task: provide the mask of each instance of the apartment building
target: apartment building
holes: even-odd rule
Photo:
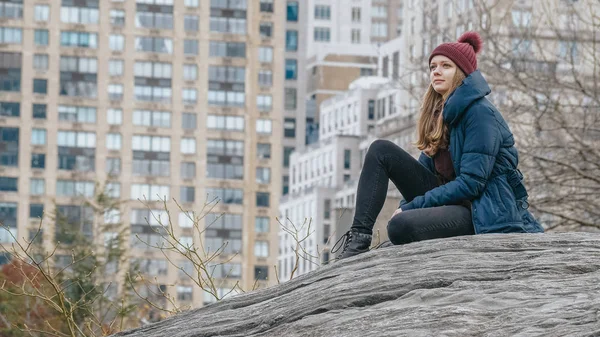
[[[221,262],[228,261],[226,265],[215,266],[215,278],[229,276],[218,293],[225,294],[237,281],[243,289],[251,289],[256,279],[260,287],[274,283],[278,225],[274,222],[282,189],[281,178],[284,115],[283,110],[287,82],[280,70],[286,68],[286,2],[282,0],[180,0],[82,0],[40,1],[0,0],[0,219],[15,237],[28,237],[42,214],[52,212],[56,203],[58,211],[81,224],[89,236],[104,219],[94,219],[83,201],[98,192],[96,182],[104,184],[111,197],[126,200],[124,206],[105,217],[104,222],[122,222],[131,240],[129,255],[142,266],[142,271],[164,285],[179,284],[167,290],[183,304],[197,305],[212,300],[190,282],[156,250],[149,249],[137,240],[137,235],[149,242],[160,242],[150,210],[165,219],[161,199],[165,198],[175,226],[175,234],[183,242],[197,243],[204,239],[205,246],[214,249],[228,241]],[[187,216],[176,207],[174,199],[187,211],[201,212],[208,196],[209,200],[218,197],[221,201],[199,224],[214,223],[201,237],[197,237]],[[46,219],[44,225],[44,243],[50,246],[54,231],[52,221]],[[4,229],[0,229],[0,243],[9,243],[13,239]],[[186,271],[192,266],[176,256],[169,256]],[[94,240],[100,244],[104,238],[96,235]],[[147,200],[147,206],[136,199]]]

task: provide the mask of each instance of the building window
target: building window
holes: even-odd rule
[[[245,43],[241,42],[232,42],[214,41],[210,41],[209,46],[209,57],[229,57],[246,58],[246,47]]]
[[[268,233],[269,231],[269,218],[267,217],[256,217],[255,220],[255,232],[260,233]]]
[[[197,8],[199,5],[199,0],[184,0],[184,5],[187,7]]]
[[[20,28],[4,27],[0,27],[0,43],[3,44],[21,44],[22,42],[22,29]],[[36,43],[37,45],[37,41],[36,39]]]
[[[265,258],[269,256],[269,242],[267,241],[255,241],[254,250],[254,255],[257,257],[261,257]]]
[[[297,51],[298,49],[298,31],[296,30],[287,30],[286,33],[286,51]]]
[[[171,112],[167,111],[141,110],[134,110],[133,115],[133,124],[139,126],[170,128],[171,126]]]
[[[173,54],[173,41],[171,38],[153,37],[140,36],[135,38],[135,47],[136,51],[148,52],[157,53],[162,53]]]
[[[373,22],[371,26],[371,36],[377,38],[386,38],[388,35],[388,27],[386,22]]]
[[[21,75],[21,53],[16,53],[0,52],[0,73],[2,73],[2,76],[0,76],[0,91],[13,91],[17,92],[20,91]],[[0,43],[2,43],[2,31],[3,27],[0,27]]]
[[[95,158],[96,134],[91,132],[59,131],[57,139],[58,147],[58,168],[62,170],[71,170],[83,172],[85,171],[90,172],[95,170]]]
[[[264,167],[257,167],[256,170],[256,182],[260,184],[269,184],[271,180],[270,177],[270,172],[271,174],[270,168]]]
[[[193,297],[193,288],[190,286],[184,286],[178,285],[177,288],[177,300],[180,301],[192,301]]]
[[[323,211],[323,217],[325,220],[329,220],[331,217],[331,199],[326,199],[324,200]]]
[[[344,169],[350,169],[351,157],[351,151],[352,150],[346,149],[344,151]]]
[[[343,177],[343,182],[345,182],[349,181],[351,176],[349,175],[351,174],[344,174]]]
[[[259,62],[266,63],[271,63],[273,59],[273,48],[271,47],[260,46],[258,51],[259,57],[258,55],[259,61]]]
[[[47,5],[39,5],[39,4],[34,6],[34,21],[39,22],[45,22],[49,21],[49,6]]]
[[[256,192],[256,206],[259,207],[270,207],[270,194],[267,192]]]
[[[207,128],[216,130],[239,131],[244,131],[245,122],[244,117],[238,116],[209,115],[208,114],[207,123]]]
[[[123,51],[124,47],[124,35],[112,34],[110,35],[109,36],[109,46],[110,50],[115,51]]]
[[[372,6],[372,17],[379,18],[387,18],[387,6],[383,5],[375,5],[377,6]]]
[[[221,8],[227,7],[227,3],[219,1],[211,1],[211,12],[209,28],[211,32],[234,34],[246,34],[246,1],[233,3],[233,2],[228,3],[233,7],[234,6],[237,8],[229,8],[232,10],[227,13],[221,10]]]
[[[242,141],[227,140],[221,139],[208,139],[207,144],[207,178],[222,179],[236,179],[241,180],[244,176],[244,169],[243,165],[244,161],[244,142]]]
[[[257,95],[257,108],[261,111],[271,111],[272,109],[272,96],[270,95]]]
[[[513,25],[517,27],[529,27],[531,22],[532,15],[532,11],[520,10],[512,10],[511,14],[512,18]]]
[[[197,78],[198,69],[196,64],[184,64],[183,69],[183,79],[186,81],[195,81]]]
[[[288,110],[295,110],[297,107],[297,89],[295,88],[285,88],[285,109]]]
[[[141,199],[139,200],[161,201],[165,199],[168,200],[170,199],[170,190],[168,185],[160,185],[138,184],[131,184],[131,199],[134,200]],[[167,218],[162,218],[163,220]]]
[[[97,97],[97,59],[93,58],[61,56],[60,61],[60,95],[65,96],[73,96],[93,98]]]
[[[0,242],[5,243],[10,243],[14,242],[17,235],[17,203],[2,202],[4,203],[0,203],[0,214],[2,218],[3,227],[0,227]]]
[[[181,162],[180,173],[182,179],[192,179],[196,177],[196,164],[193,162]]]
[[[114,84],[114,83],[108,85],[108,90],[109,99],[114,101],[118,101],[122,100],[123,96],[123,85],[121,84]]]
[[[171,87],[172,69],[171,63],[161,62],[147,62],[137,61],[134,66],[135,82],[134,93],[136,100],[141,101],[160,102],[167,103],[171,101],[172,91]]]
[[[0,177],[0,191],[5,192],[18,192],[18,178],[6,177]]]
[[[262,12],[273,13],[274,9],[273,0],[260,0],[260,11]]]
[[[45,169],[45,154],[40,154],[32,153],[31,158],[31,168]]]
[[[3,151],[0,151],[0,165],[5,166],[18,166],[19,146],[19,128],[0,127],[0,145],[3,149]]]
[[[106,137],[106,146],[108,150],[120,150],[122,145],[122,139],[121,134],[117,133],[108,133]]]
[[[209,105],[243,107],[245,104],[245,67],[209,66],[209,82],[208,101]]]
[[[293,147],[284,147],[283,166],[287,168],[288,167],[289,167],[290,160],[290,156],[292,152],[293,152],[295,148]]]
[[[260,159],[270,159],[271,157],[271,144],[267,143],[257,143],[257,158]]]
[[[260,134],[271,134],[272,132],[272,121],[268,119],[257,119],[256,124],[256,132]]]
[[[70,47],[89,48],[96,49],[98,43],[97,34],[93,33],[82,32],[72,31],[61,31],[61,46]]]
[[[108,175],[115,176],[120,174],[121,172],[121,158],[109,157],[107,158],[106,159],[106,172]]]
[[[193,130],[197,128],[197,114],[193,113],[183,113],[182,116],[182,128],[185,129],[189,130]]]
[[[254,276],[255,280],[268,280],[268,266],[255,266],[254,271]]]
[[[46,129],[40,129],[34,128],[33,130],[32,128],[31,139],[31,144],[34,145],[45,145],[46,143],[46,136],[47,134]]]
[[[0,116],[5,117],[19,117],[20,115],[20,103],[18,102],[1,102],[0,100]]]
[[[182,154],[195,154],[196,152],[196,142],[195,138],[182,138],[180,144],[180,150]]]
[[[224,254],[238,254],[242,252],[242,216],[238,214],[224,214],[208,213],[205,218],[206,220],[205,243],[205,247],[210,247],[209,250],[212,251],[222,250]],[[223,278],[228,275],[233,278],[237,278],[241,277],[241,265],[237,264],[238,268],[231,265],[227,268],[218,269],[228,266],[226,264],[215,267],[213,277],[218,278]],[[209,200],[214,197],[209,195]]]
[[[125,24],[125,13],[123,10],[111,9],[110,12],[110,22],[112,26],[119,27],[123,27]]]
[[[297,22],[298,21],[298,17],[299,9],[298,1],[288,1],[287,4],[287,21],[293,22]]]
[[[330,40],[330,29],[326,27],[315,27],[314,30],[314,41],[317,42],[329,42]]]
[[[30,195],[44,195],[45,193],[45,180],[43,179],[39,179],[34,178],[30,179]]]
[[[30,204],[29,210],[29,217],[32,218],[42,218],[43,216],[44,209],[44,205],[42,204]]]
[[[361,38],[360,33],[361,33],[360,29],[352,29],[351,32],[351,42],[354,44],[360,44],[361,42],[360,43]]]
[[[297,60],[295,59],[286,59],[285,62],[285,76],[286,80],[295,80],[297,77]]]
[[[314,10],[314,18],[318,20],[330,20],[331,16],[331,11],[330,6],[326,5],[315,5]]]
[[[82,1],[62,1],[61,12],[61,22],[65,23],[82,24],[98,24],[99,20],[98,0],[84,0]]]
[[[109,61],[109,67],[108,71],[110,76],[121,76],[123,75],[124,61],[119,59],[112,59],[110,60]]]
[[[184,30],[187,32],[197,32],[199,29],[199,19],[197,15],[185,15],[184,18]]]
[[[294,118],[285,118],[284,121],[284,137],[289,138],[295,138],[296,136],[296,119]]]
[[[260,34],[261,38],[265,39],[268,38],[272,38],[273,24],[272,22],[260,22],[259,29]]]
[[[195,188],[190,186],[181,186],[180,189],[180,202],[187,203],[193,203],[195,200]]]
[[[374,120],[375,118],[375,100],[369,100],[368,103],[368,119],[370,120]]]
[[[48,67],[49,59],[47,54],[34,54],[33,63],[33,68],[36,70],[40,71],[44,71],[48,70]]]
[[[227,204],[235,204],[242,205],[243,201],[243,189],[232,189],[210,188],[206,188],[206,193],[209,197],[209,200],[218,200],[222,203]]]
[[[270,70],[259,70],[258,75],[258,82],[260,87],[271,87],[272,85],[272,71]]]
[[[123,118],[122,115],[122,110],[120,109],[108,109],[107,112],[107,123],[110,125],[122,125]]]
[[[35,45],[40,46],[47,46],[49,42],[49,34],[48,30],[42,29],[36,29],[34,33],[34,41]]]
[[[78,106],[71,106],[59,105],[58,110],[58,117],[59,121],[65,121],[83,123],[96,123],[96,108],[92,107]]]
[[[94,195],[95,185],[93,181],[85,181],[63,180],[58,180],[56,186],[56,196],[62,196],[73,197],[82,195],[87,197],[91,197]]]
[[[352,16],[352,22],[356,23],[360,23],[361,21],[361,8],[357,7],[352,7],[352,13],[351,18]]]
[[[173,29],[173,1],[151,0],[145,0],[143,4],[140,0],[136,5],[136,26],[141,28],[160,29]]]
[[[33,79],[33,93],[42,94],[47,94],[47,80],[45,79]]]
[[[198,40],[189,39],[185,39],[184,42],[184,54],[187,55],[198,55],[199,48],[198,45]]]
[[[197,100],[197,90],[194,88],[183,88],[182,91],[182,99],[184,103],[185,104],[192,105],[196,104]]]

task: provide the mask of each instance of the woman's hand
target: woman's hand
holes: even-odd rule
[[[395,217],[396,215],[402,212],[402,209],[400,208],[398,208],[393,214],[391,218]]]

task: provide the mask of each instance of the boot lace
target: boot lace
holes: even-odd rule
[[[336,253],[341,247],[342,249],[342,254],[347,249],[352,240],[352,234],[350,230],[340,237],[340,238],[334,245],[331,250],[331,253]]]

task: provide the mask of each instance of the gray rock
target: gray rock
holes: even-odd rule
[[[379,249],[329,265],[280,285],[233,297],[208,306],[181,314],[151,325],[117,334],[130,337],[255,336],[481,336],[600,336],[600,233],[563,233],[559,234],[497,234],[434,240]]]

